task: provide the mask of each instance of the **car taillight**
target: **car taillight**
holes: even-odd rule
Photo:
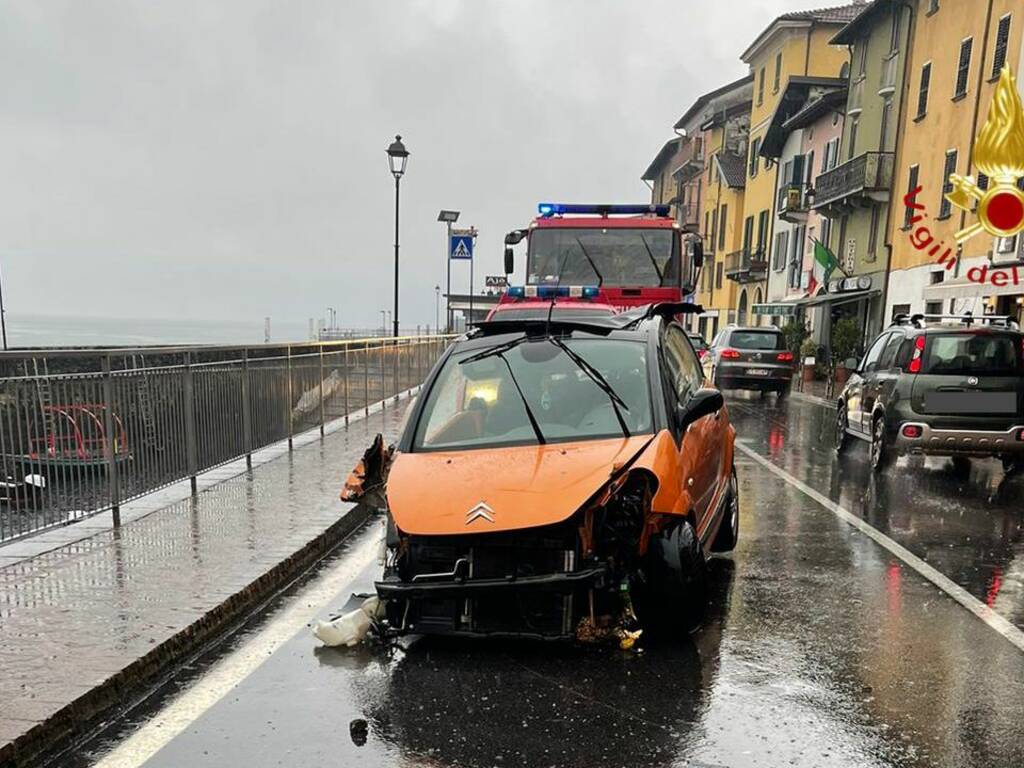
[[[1024,429],[1021,429],[1018,433],[1017,438],[1019,442],[1024,442]]]
[[[730,348],[722,349],[721,357],[727,359],[739,359],[740,355],[739,351]]]
[[[925,336],[922,335],[915,338],[914,347],[915,345],[913,356],[908,367],[908,371],[913,374],[919,374],[922,368],[922,363],[923,353],[925,346]]]
[[[699,360],[700,358],[702,361],[707,354],[707,350],[706,349],[702,349],[698,351]]]
[[[913,439],[920,438],[924,432],[920,425],[912,424],[903,425],[902,432],[904,437]]]
[[[780,362],[791,362],[794,360],[794,356],[792,352],[785,351],[778,354],[777,359]]]

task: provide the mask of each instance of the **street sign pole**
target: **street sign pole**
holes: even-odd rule
[[[451,221],[447,221],[446,255],[447,271],[446,311],[446,333],[452,333],[453,321],[451,307],[451,254],[450,249],[452,229],[452,225]]]
[[[471,254],[470,261],[470,273],[469,296],[469,322],[472,322],[473,314],[473,288],[474,260]],[[469,323],[467,321],[467,328]]]

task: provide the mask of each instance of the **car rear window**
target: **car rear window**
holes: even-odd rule
[[[729,340],[729,345],[741,349],[768,350],[783,350],[783,338],[781,334],[772,332],[748,331],[734,331]]]
[[[1009,334],[963,333],[935,334],[929,336],[922,368],[923,373],[937,375],[1019,375],[1022,371],[1020,338]]]

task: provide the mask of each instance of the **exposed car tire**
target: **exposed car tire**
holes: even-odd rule
[[[738,481],[735,466],[733,466],[731,472],[727,494],[728,494],[724,504],[724,512],[722,521],[711,547],[713,552],[726,552],[734,549],[738,539],[739,511],[739,500]]]
[[[837,455],[843,454],[850,443],[850,436],[848,432],[848,417],[847,406],[845,401],[840,400],[837,405],[835,432],[835,451]]]
[[[689,521],[683,521],[668,532],[652,537],[642,570],[643,582],[637,585],[633,597],[633,603],[642,626],[650,633],[656,635],[676,636],[690,632],[699,626],[706,610],[709,589],[706,559],[693,526]]]
[[[870,456],[872,469],[877,472],[883,471],[892,460],[892,449],[888,442],[885,418],[884,416],[877,416],[873,423],[870,450]]]

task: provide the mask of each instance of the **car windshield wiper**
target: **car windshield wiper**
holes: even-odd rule
[[[458,361],[460,365],[478,361],[493,356],[498,356],[507,367],[512,382],[521,399],[529,421],[539,443],[546,444],[546,440],[523,392],[504,353],[524,342],[530,340],[526,335],[511,341],[492,347],[481,352]]]
[[[576,241],[579,246],[581,251],[591,267],[598,279],[598,286],[600,287],[603,283],[603,277],[597,268],[596,265],[584,246],[579,237],[576,237]]]
[[[645,248],[659,280],[659,286],[664,284],[663,274],[659,267],[656,259],[643,234],[640,234],[641,240]]]
[[[621,408],[629,412],[629,407],[599,371],[577,353],[571,349],[560,339],[549,335],[548,340],[553,344],[557,346],[603,391],[607,394],[611,402],[614,412],[625,437],[631,436],[628,426],[622,414]]]

